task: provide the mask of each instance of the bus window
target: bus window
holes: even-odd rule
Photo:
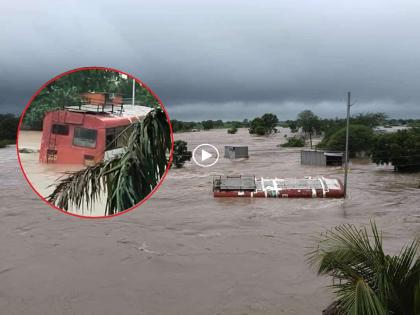
[[[78,146],[91,148],[95,148],[96,146],[97,134],[97,130],[78,127],[76,127],[74,131],[73,145]]]
[[[111,150],[123,147],[126,143],[127,134],[123,132],[127,129],[127,126],[120,126],[122,127],[111,128],[107,128],[106,131],[106,150]]]
[[[52,134],[61,135],[68,135],[69,133],[69,126],[67,125],[57,124],[53,124],[52,127]]]

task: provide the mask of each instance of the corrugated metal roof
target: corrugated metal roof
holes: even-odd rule
[[[292,189],[300,190],[309,189],[339,189],[340,185],[338,179],[333,179],[321,177],[297,178],[256,178],[253,176],[220,176],[217,182],[217,188],[223,191],[242,191],[246,190],[261,191],[278,191]]]
[[[220,189],[223,190],[254,190],[256,189],[255,178],[254,176],[222,176],[220,179]]]

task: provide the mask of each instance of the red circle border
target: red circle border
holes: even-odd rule
[[[169,172],[173,160],[174,140],[172,127],[168,113],[161,100],[144,82],[130,74],[114,68],[97,66],[90,66],[88,67],[82,67],[70,70],[60,74],[49,80],[40,87],[30,99],[22,112],[19,122],[16,138],[16,151],[20,168],[24,177],[33,191],[40,197],[40,199],[53,208],[65,214],[76,217],[86,219],[103,219],[116,217],[129,212],[140,206],[150,198],[156,192],[163,182]],[[169,159],[167,167],[162,177],[159,182],[145,198],[135,205],[125,210],[115,214],[107,216],[86,216],[73,213],[64,210],[47,201],[46,198],[39,193],[32,184],[23,168],[19,152],[19,138],[21,125],[26,112],[33,101],[46,86],[64,76],[76,72],[83,71],[86,70],[105,70],[117,72],[125,75],[128,77],[133,79],[143,87],[147,89],[156,99],[164,112],[169,124],[171,140],[171,147]]]

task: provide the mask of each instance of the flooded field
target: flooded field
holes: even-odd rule
[[[159,314],[205,315],[226,314],[230,315],[319,314],[333,298],[327,286],[330,279],[318,277],[305,261],[305,254],[319,232],[341,223],[368,224],[373,217],[383,231],[386,251],[394,252],[420,234],[420,191],[417,187],[420,174],[396,174],[391,168],[381,167],[365,162],[353,162],[349,173],[349,199],[214,199],[211,192],[212,174],[254,174],[258,176],[298,177],[312,175],[344,176],[341,169],[301,166],[299,150],[275,147],[284,141],[285,130],[268,138],[252,137],[243,128],[235,135],[228,135],[225,130],[176,134],[176,138],[188,141],[190,151],[198,144],[209,143],[217,146],[223,156],[224,144],[248,144],[250,156],[248,160],[231,161],[223,158],[213,167],[205,169],[188,162],[183,169],[172,169],[161,187],[150,200],[139,208],[120,217],[97,220],[87,220],[67,216],[47,206],[32,192],[19,170],[14,146],[0,150],[0,223],[0,308],[4,314]],[[57,173],[41,170],[37,178],[37,185],[43,186],[47,178],[52,179]],[[26,161],[34,161],[29,154]]]

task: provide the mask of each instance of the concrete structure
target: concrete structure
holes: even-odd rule
[[[248,152],[248,146],[231,145],[229,146],[225,146],[225,153],[224,157],[230,159],[244,158],[248,158],[249,157]]]
[[[333,152],[313,150],[301,150],[301,165],[328,166],[342,166],[344,160],[344,156],[343,152]]]

